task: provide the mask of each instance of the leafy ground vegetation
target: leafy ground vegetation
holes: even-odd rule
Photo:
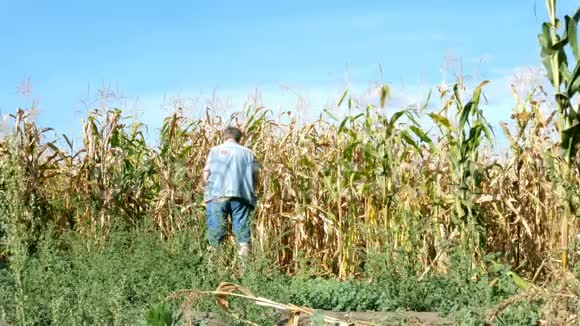
[[[577,281],[552,294],[558,298],[557,307],[547,307],[545,303],[555,304],[548,295],[535,296],[533,292],[522,291],[507,273],[510,267],[493,263],[493,257],[489,257],[483,267],[472,268],[468,254],[460,252],[450,253],[447,274],[429,273],[419,282],[417,277],[424,271],[417,265],[409,264],[402,254],[399,259],[385,259],[383,250],[370,256],[362,275],[341,281],[321,275],[312,269],[299,267],[300,273],[291,276],[270,265],[272,257],[256,255],[243,265],[229,258],[235,257],[233,249],[222,257],[209,257],[197,242],[191,241],[190,231],[178,231],[168,240],[160,239],[154,231],[142,229],[112,231],[104,243],[88,241],[76,232],[61,234],[46,232],[42,237],[34,254],[13,264],[9,271],[2,271],[2,296],[0,300],[3,318],[22,324],[51,325],[129,325],[141,322],[146,325],[162,325],[166,323],[155,323],[154,312],[167,312],[171,318],[185,322],[189,311],[202,311],[223,314],[216,304],[213,296],[198,297],[193,300],[170,299],[177,291],[190,289],[215,290],[221,282],[235,283],[250,289],[257,295],[279,302],[313,307],[323,310],[350,311],[436,311],[461,324],[480,325],[500,303],[508,304],[493,319],[493,324],[524,325],[537,324],[544,317],[564,319],[579,308],[577,298],[567,297],[574,291],[579,291]],[[249,320],[262,325],[271,325],[281,318],[276,310],[251,304],[243,299],[232,298],[229,306],[240,319]],[[229,315],[225,315],[232,324],[242,323]],[[572,284],[577,288],[568,288]]]
[[[580,66],[576,32],[580,12],[556,20],[555,1],[547,1],[550,21],[543,25],[539,38],[541,54],[554,95],[549,97],[540,87],[523,94],[514,91],[512,123],[500,125],[510,144],[505,158],[493,156],[494,132],[480,107],[486,82],[469,90],[461,81],[452,87],[439,89],[440,108],[427,104],[391,112],[383,109],[390,96],[388,86],[379,86],[380,104],[363,108],[345,92],[338,104],[348,112],[326,111],[315,122],[299,123],[289,114],[276,116],[265,108],[252,106],[226,120],[208,110],[204,118],[188,118],[179,109],[165,119],[156,147],[145,143],[145,126],[123,115],[122,110],[103,108],[92,111],[83,122],[82,144],[76,146],[64,135],[54,140],[23,109],[12,115],[14,128],[0,141],[0,318],[16,325],[130,325],[168,325],[175,319],[186,323],[194,311],[222,313],[212,296],[199,295],[179,296],[187,290],[215,290],[223,281],[237,284],[273,301],[335,311],[435,311],[460,324],[534,325],[579,323],[580,265],[578,259],[580,176],[577,145],[580,141],[580,117],[575,97],[580,90]],[[233,249],[227,248],[219,255],[206,253],[201,181],[201,171],[209,148],[219,143],[220,131],[228,124],[237,124],[246,131],[246,145],[252,148],[263,166],[258,190],[260,201],[253,220],[253,256],[245,263],[236,260]],[[229,298],[231,324],[249,320],[268,326],[281,318],[274,309],[258,306],[241,297]],[[433,128],[422,127],[427,119]]]

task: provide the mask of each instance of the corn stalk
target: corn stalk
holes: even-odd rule
[[[460,233],[464,242],[470,250],[478,257],[478,251],[485,246],[485,221],[477,203],[477,198],[481,193],[481,187],[486,169],[479,164],[481,148],[485,141],[493,142],[492,128],[486,120],[479,106],[482,89],[488,82],[484,80],[473,92],[472,99],[464,105],[461,94],[462,85],[456,84],[453,89],[453,93],[446,100],[443,109],[438,113],[428,114],[444,135],[444,140],[449,146],[448,156],[450,164],[451,179],[450,183],[453,187],[448,201],[452,203],[454,221],[449,225],[452,229],[446,232],[450,235]],[[455,126],[446,115],[449,107],[454,104],[457,109]],[[446,98],[448,90],[441,93],[441,98]]]
[[[574,107],[572,100],[580,90],[580,55],[578,47],[577,25],[580,20],[580,7],[572,17],[565,15],[565,30],[563,35],[558,35],[558,30],[562,25],[556,14],[556,0],[546,0],[549,22],[542,23],[542,32],[538,35],[542,60],[547,71],[547,75],[554,89],[558,115],[558,125],[561,151],[559,156],[560,180],[558,187],[561,194],[563,210],[561,221],[561,254],[562,266],[565,270],[568,266],[569,234],[569,225],[577,215],[576,208],[578,200],[572,177],[572,170],[576,164],[577,147],[580,142],[580,114],[578,106]],[[566,51],[568,45],[576,61],[575,67],[570,73]]]

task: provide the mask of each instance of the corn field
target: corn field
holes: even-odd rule
[[[32,251],[35,238],[49,225],[61,230],[75,230],[90,239],[101,239],[118,223],[128,227],[150,223],[150,229],[166,239],[179,230],[189,230],[194,241],[204,241],[205,225],[202,182],[202,171],[209,148],[220,143],[220,131],[232,123],[245,131],[244,144],[252,149],[261,163],[260,181],[257,189],[259,202],[253,217],[253,250],[273,253],[273,260],[279,268],[291,273],[303,262],[316,267],[320,272],[344,278],[357,275],[363,268],[366,257],[372,253],[379,253],[394,261],[402,257],[424,271],[445,272],[450,253],[461,247],[472,255],[473,264],[480,264],[487,253],[501,252],[502,259],[524,273],[535,273],[547,262],[562,260],[558,254],[561,249],[567,249],[565,256],[572,265],[578,260],[576,234],[580,233],[577,212],[580,201],[580,173],[575,145],[579,140],[576,134],[576,111],[571,100],[577,90],[580,73],[577,60],[575,70],[552,80],[559,87],[564,78],[575,79],[567,82],[568,103],[557,90],[557,108],[541,100],[539,87],[522,98],[515,91],[511,123],[494,128],[488,123],[480,104],[486,81],[468,93],[461,82],[437,94],[443,104],[440,108],[412,107],[390,112],[383,108],[390,96],[388,86],[380,86],[380,105],[360,107],[345,93],[337,105],[348,108],[348,114],[339,117],[326,110],[315,122],[301,123],[290,113],[277,116],[266,108],[252,106],[230,117],[218,117],[208,110],[204,118],[188,118],[179,110],[165,118],[157,147],[145,144],[144,125],[126,117],[120,109],[100,108],[92,111],[82,123],[82,144],[76,146],[64,135],[58,139],[50,139],[24,109],[12,114],[13,130],[0,142],[0,203],[2,211],[0,230],[2,255],[9,256],[10,243],[24,236]],[[508,154],[500,159],[493,155],[493,146],[499,131],[509,140]],[[546,56],[554,55],[555,47],[561,48],[553,39],[546,40]],[[427,119],[435,127],[428,130],[419,122]],[[567,156],[561,154],[561,147],[568,147]]]
[[[161,237],[170,237],[175,230],[190,229],[194,239],[204,241],[204,213],[201,174],[209,148],[219,143],[221,130],[230,124],[238,124],[246,133],[246,145],[253,149],[262,166],[258,192],[260,200],[253,219],[253,242],[256,250],[274,250],[277,264],[291,273],[300,258],[318,265],[321,271],[344,277],[357,274],[369,252],[382,252],[386,255],[402,254],[426,269],[444,271],[447,253],[458,246],[469,248],[476,263],[488,252],[502,252],[509,262],[521,268],[535,270],[558,249],[560,206],[556,188],[558,184],[557,145],[553,140],[555,113],[544,115],[531,95],[524,101],[517,99],[513,115],[513,126],[503,126],[511,143],[509,159],[492,161],[491,146],[494,136],[479,107],[481,85],[464,105],[459,88],[440,92],[445,104],[441,110],[426,113],[424,108],[408,108],[389,114],[379,107],[351,108],[351,114],[339,120],[329,112],[313,123],[299,125],[293,117],[275,117],[264,108],[251,108],[226,120],[207,114],[205,119],[189,119],[177,111],[165,119],[158,147],[152,148],[145,144],[142,124],[132,122],[126,125],[121,110],[94,110],[83,123],[83,144],[77,151],[65,135],[65,148],[44,137],[47,130],[39,129],[22,109],[14,115],[14,131],[2,141],[2,172],[4,192],[3,205],[19,205],[17,217],[3,221],[7,228],[21,228],[31,237],[49,223],[63,229],[74,229],[92,238],[103,237],[116,219],[132,226],[149,219]],[[423,117],[430,117],[440,131],[429,133],[422,129],[418,121]],[[577,189],[580,179],[575,170],[573,190]],[[383,88],[383,101],[388,100],[387,88]],[[275,121],[283,118],[290,122],[284,125]],[[11,178],[19,181],[13,185],[6,184]]]

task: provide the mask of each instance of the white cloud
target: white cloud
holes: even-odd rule
[[[544,68],[537,66],[520,66],[509,69],[500,70],[490,80],[490,84],[485,87],[484,93],[489,102],[486,104],[491,108],[497,108],[496,111],[489,111],[489,117],[496,121],[504,121],[509,119],[512,109],[516,104],[515,94],[523,101],[533,90],[539,86],[545,91],[549,92],[550,88],[549,84],[544,74]],[[536,92],[536,98],[542,100],[548,99]],[[498,112],[497,109],[502,109]]]
[[[154,94],[139,96],[136,100],[136,109],[133,113],[149,127],[149,134],[154,137],[161,125],[163,119],[180,106],[185,114],[195,117],[202,117],[207,107],[217,114],[226,117],[235,112],[240,112],[248,105],[262,106],[271,110],[275,115],[290,111],[302,122],[316,120],[326,108],[335,115],[340,116],[347,112],[346,100],[340,109],[336,107],[344,91],[349,88],[349,96],[358,107],[364,108],[368,105],[379,106],[380,95],[377,83],[337,83],[333,85],[308,87],[282,83],[278,84],[264,85],[260,87],[209,89],[204,90]],[[387,114],[405,107],[423,104],[429,92],[429,86],[425,85],[399,87],[391,85],[391,98],[387,100],[385,109]]]
[[[180,106],[188,116],[203,117],[206,108],[210,108],[217,114],[227,117],[232,113],[241,111],[249,104],[266,107],[276,114],[289,111],[302,121],[317,119],[325,108],[339,117],[346,112],[346,101],[341,110],[335,107],[344,91],[348,88],[350,97],[362,108],[371,105],[378,107],[380,95],[378,88],[379,84],[375,82],[362,82],[352,78],[351,73],[322,85],[300,85],[285,83],[259,85],[255,86],[191,90],[147,94],[136,97],[124,96],[122,107],[129,108],[126,113],[135,116],[148,126],[149,140],[155,140],[164,118]],[[503,136],[498,126],[499,121],[509,122],[512,108],[515,103],[511,89],[512,83],[521,97],[535,85],[546,83],[540,67],[521,67],[508,68],[491,70],[490,84],[484,88],[484,94],[488,101],[481,104],[488,119],[496,131],[496,135]],[[387,115],[406,107],[423,105],[431,89],[430,110],[438,110],[441,106],[435,82],[417,82],[406,85],[396,84],[388,84],[391,89],[391,98],[387,100],[385,111]],[[357,67],[351,70],[356,75],[369,76],[372,70],[379,71],[377,66]],[[481,80],[470,79],[468,90],[465,94],[465,99],[469,98],[473,89]],[[430,119],[424,118],[425,128],[431,127]],[[450,84],[444,77],[442,84]]]

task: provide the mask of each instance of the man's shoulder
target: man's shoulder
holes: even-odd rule
[[[239,144],[231,143],[221,143],[223,144],[216,145],[210,148],[208,155],[210,156],[219,155],[223,155],[229,152],[233,152],[247,156],[251,157],[253,160],[256,157],[253,151],[247,147]]]
[[[219,145],[215,145],[211,147],[210,148],[210,152],[212,151],[216,151],[214,150],[218,149],[224,145],[225,144],[217,144]]]
[[[247,147],[244,146],[240,144],[234,143],[226,143],[215,146],[217,147],[223,148],[226,147],[230,148],[249,154],[254,155],[253,151]]]

